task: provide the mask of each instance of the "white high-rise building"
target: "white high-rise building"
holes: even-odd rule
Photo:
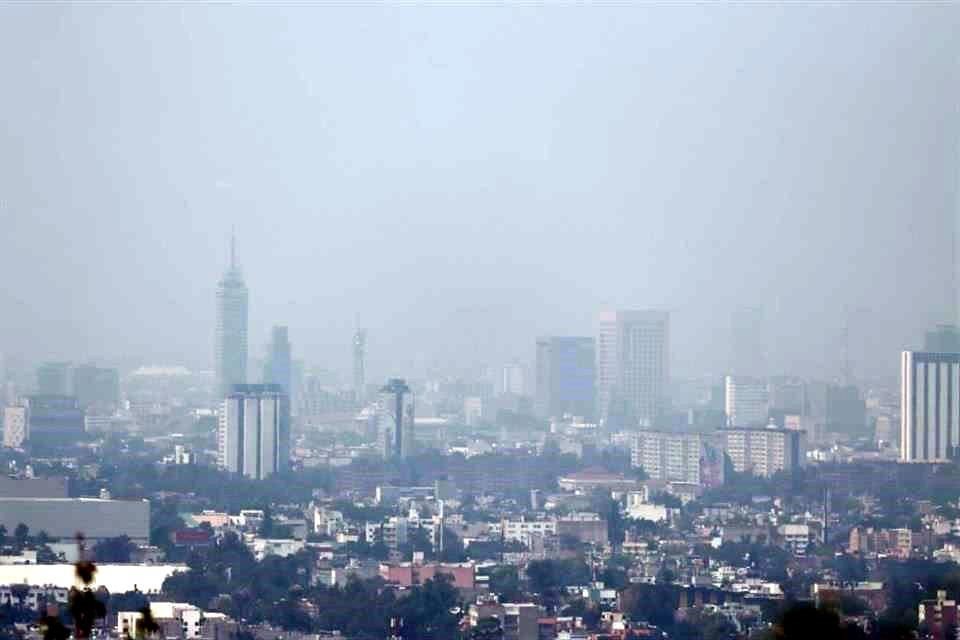
[[[599,317],[599,329],[596,347],[597,363],[597,385],[598,403],[602,422],[609,426],[652,426],[666,409],[666,390],[669,378],[669,313],[660,311],[602,311]]]
[[[503,393],[517,395],[525,395],[526,389],[524,367],[518,363],[510,363],[503,366],[502,373],[501,388]]]
[[[725,376],[725,410],[728,425],[738,427],[762,426],[767,423],[769,414],[769,394],[766,382],[759,379],[736,376]]]
[[[224,396],[231,392],[234,385],[247,383],[248,337],[248,290],[244,282],[241,270],[236,264],[235,240],[231,238],[231,263],[217,287],[217,320],[215,342],[215,363],[216,377],[219,393]]]
[[[287,468],[289,457],[289,399],[279,385],[236,385],[223,402],[219,419],[218,445],[220,466],[228,471],[256,479],[262,479]]]
[[[960,354],[904,351],[901,360],[901,418],[900,459],[904,462],[940,462],[954,459],[960,446]]]

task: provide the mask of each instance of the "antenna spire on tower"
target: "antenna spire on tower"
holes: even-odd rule
[[[236,240],[235,227],[231,227],[230,248],[230,270],[236,270]]]

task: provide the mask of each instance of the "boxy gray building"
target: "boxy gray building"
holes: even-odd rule
[[[32,535],[45,531],[50,538],[70,540],[79,532],[93,542],[102,539],[127,535],[133,542],[142,543],[148,542],[150,529],[150,506],[147,500],[134,501],[87,498],[10,498],[2,497],[0,501],[0,522],[11,535],[20,522],[27,525]]]

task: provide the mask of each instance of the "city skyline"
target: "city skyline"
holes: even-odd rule
[[[0,231],[0,529],[0,640],[834,640],[960,640],[960,2],[568,3],[122,3],[0,0]]]
[[[844,324],[844,306],[873,308],[850,338],[877,348],[860,349],[865,373],[897,371],[897,352],[921,345],[923,330],[952,318],[951,233],[956,214],[956,11],[930,5],[868,11],[855,7],[669,8],[551,11],[517,10],[504,32],[502,12],[478,9],[468,21],[425,8],[390,16],[388,10],[302,12],[291,25],[259,8],[219,15],[214,8],[184,8],[177,18],[149,6],[107,13],[95,25],[103,49],[92,50],[82,34],[94,26],[93,14],[59,6],[9,14],[1,40],[12,92],[0,161],[0,211],[11,237],[42,239],[51,249],[45,269],[30,269],[29,243],[13,243],[0,257],[3,273],[18,273],[0,293],[0,352],[39,360],[137,357],[147,363],[209,368],[210,285],[224,261],[223,230],[234,226],[252,249],[244,252],[247,283],[257,296],[248,331],[259,342],[278,321],[297,335],[298,357],[348,372],[357,315],[370,332],[369,378],[428,369],[455,370],[459,359],[533,362],[533,336],[594,334],[593,317],[599,308],[658,308],[672,312],[675,342],[673,370],[689,376],[725,368],[729,317],[737,307],[760,307],[777,332],[771,339],[771,372],[841,370],[837,337]],[[355,46],[340,27],[360,17],[370,28],[350,73],[326,62]],[[15,63],[50,23],[59,25],[29,71]],[[104,53],[126,46],[131,28],[143,28],[156,49],[132,43],[121,57]],[[657,61],[674,36],[684,42],[665,75]],[[535,57],[524,56],[529,29],[544,39]],[[47,122],[57,123],[59,155],[51,155]],[[170,94],[189,96],[168,112],[158,108]],[[256,55],[242,47],[255,33],[265,44]],[[269,145],[255,122],[276,123]],[[44,78],[56,79],[60,98],[50,99]],[[890,312],[904,298],[912,301],[910,315]],[[421,23],[437,26],[426,40],[418,37]],[[333,279],[300,279],[306,273],[337,274]],[[808,49],[814,23],[821,48]],[[351,85],[357,75],[373,79],[361,89]],[[577,132],[591,121],[599,128],[591,136]],[[912,77],[910,93],[899,90],[903,77]],[[511,94],[513,109],[494,98]]]

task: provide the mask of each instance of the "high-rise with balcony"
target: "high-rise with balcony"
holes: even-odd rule
[[[248,335],[248,290],[236,261],[235,241],[231,236],[230,265],[217,287],[217,318],[215,348],[215,359],[216,379],[220,396],[225,396],[230,393],[234,385],[247,383]]]
[[[597,399],[601,420],[607,428],[632,428],[653,426],[666,409],[666,390],[669,377],[669,316],[667,312],[648,310],[644,311],[603,311],[600,315],[596,348],[597,362]]]

